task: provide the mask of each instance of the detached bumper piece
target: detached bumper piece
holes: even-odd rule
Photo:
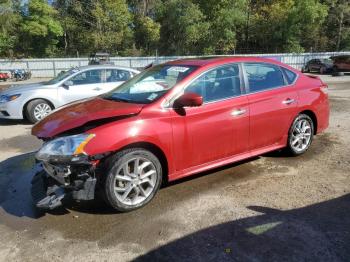
[[[90,176],[86,173],[82,175],[71,174],[69,169],[69,175],[64,174],[65,182],[63,184],[61,173],[48,173],[46,168],[36,173],[32,180],[32,185],[31,192],[33,200],[37,208],[41,209],[52,210],[58,207],[62,206],[62,201],[72,199],[77,200],[92,200],[95,196],[96,178]]]

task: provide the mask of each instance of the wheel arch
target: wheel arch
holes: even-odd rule
[[[123,147],[118,150],[119,151],[132,148],[142,148],[151,152],[158,158],[161,164],[162,168],[163,183],[164,183],[168,182],[169,166],[167,158],[164,152],[160,147],[153,143],[141,141],[139,142],[135,142],[127,145]]]
[[[304,114],[310,117],[312,120],[314,124],[314,135],[316,135],[317,134],[318,122],[316,114],[311,110],[307,109],[308,110],[304,110],[298,113],[300,114],[297,115]]]
[[[46,98],[36,97],[37,98],[32,98],[25,102],[25,104],[23,106],[22,111],[22,115],[25,120],[27,118],[26,111],[27,107],[29,103],[35,100],[40,100],[38,99],[46,101],[52,108],[53,109],[55,109],[54,103],[50,101],[50,100]]]

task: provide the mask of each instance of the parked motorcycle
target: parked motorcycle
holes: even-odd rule
[[[31,78],[31,71],[23,69],[14,69],[16,70],[12,70],[11,73],[12,77],[10,77],[16,81],[21,81],[26,80]]]

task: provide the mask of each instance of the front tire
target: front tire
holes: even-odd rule
[[[108,173],[104,184],[105,197],[109,205],[118,211],[123,212],[131,211],[144,206],[151,201],[159,189],[162,182],[162,167],[160,161],[154,154],[147,150],[140,148],[133,148],[119,151],[106,162],[107,172]]]
[[[295,119],[289,130],[288,138],[287,149],[289,153],[295,156],[300,155],[306,152],[309,148],[312,142],[314,134],[314,124],[312,120],[308,115],[304,114],[299,114]]]
[[[41,99],[36,99],[34,100],[29,102],[27,106],[26,107],[26,116],[29,121],[34,124],[35,123],[41,120],[49,114],[53,109],[51,105],[45,100]]]

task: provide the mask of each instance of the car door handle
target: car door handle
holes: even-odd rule
[[[92,90],[98,91],[101,91],[103,89],[101,88],[97,87]]]
[[[231,112],[232,117],[233,116],[239,116],[245,114],[247,110],[245,109],[237,109]]]
[[[291,99],[289,98],[281,102],[284,104],[287,105],[291,104],[295,102],[295,99]]]

